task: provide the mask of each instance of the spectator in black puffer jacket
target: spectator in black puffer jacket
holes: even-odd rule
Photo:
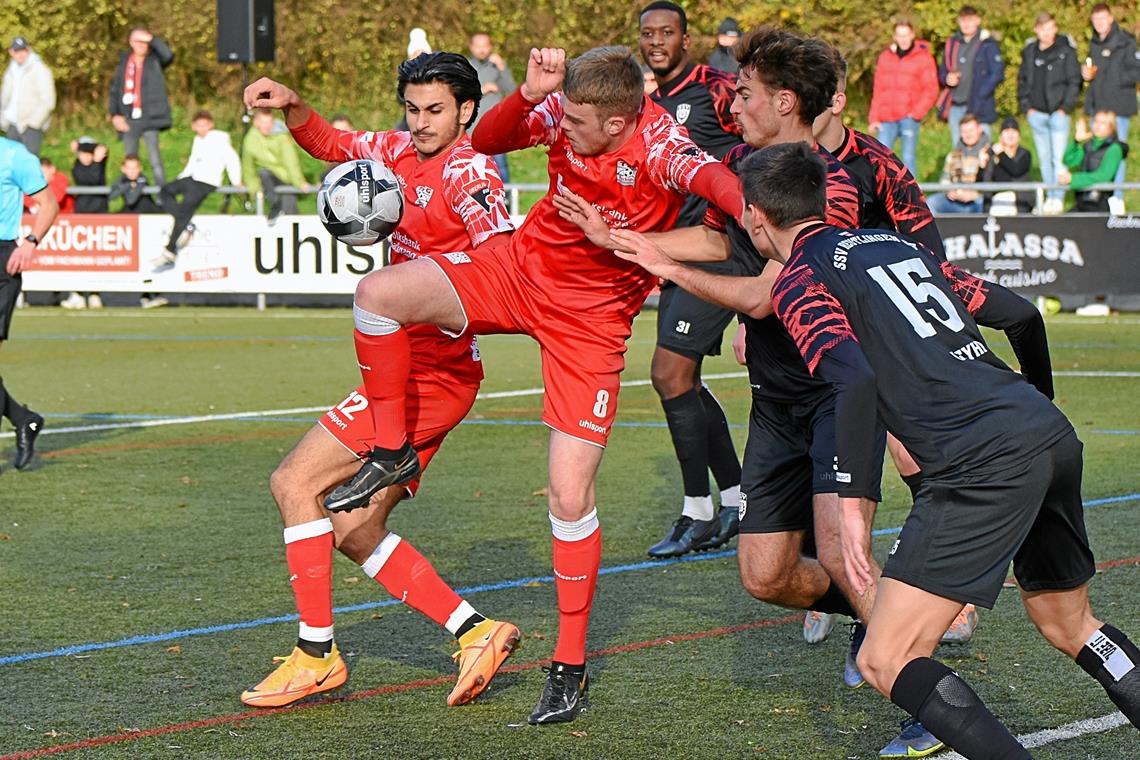
[[[1123,143],[1127,141],[1130,118],[1137,113],[1136,85],[1140,78],[1140,55],[1135,37],[1118,26],[1108,5],[1100,3],[1093,6],[1090,17],[1093,31],[1088,54],[1081,74],[1088,85],[1084,106],[1086,114],[1093,115],[1100,111],[1112,111],[1116,116],[1116,138]],[[1124,167],[1122,163],[1113,181],[1124,182]],[[1115,197],[1123,199],[1123,191],[1116,191]]]
[[[1058,35],[1057,25],[1052,15],[1042,11],[1036,18],[1034,29],[1036,36],[1027,43],[1023,51],[1018,80],[1018,94],[1020,109],[1026,116],[1033,133],[1035,147],[1043,182],[1049,185],[1056,185],[1058,176],[1064,167],[1063,158],[1069,137],[1072,115],[1081,87],[1080,69],[1074,41],[1066,35]],[[1047,190],[1044,212],[1048,214],[1062,213],[1065,190]]]
[[[165,172],[159,148],[159,132],[170,128],[172,123],[171,110],[163,70],[173,62],[174,54],[166,43],[141,27],[132,30],[129,37],[130,51],[123,53],[111,84],[109,95],[108,112],[114,127],[121,135],[125,154],[137,154],[140,137],[146,145],[154,181],[159,185],[165,184]]]

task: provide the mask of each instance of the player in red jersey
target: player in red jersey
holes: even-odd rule
[[[265,680],[242,694],[242,702],[257,707],[281,706],[343,684],[348,673],[332,639],[331,556],[333,544],[388,591],[450,631],[459,640],[459,678],[447,701],[451,705],[469,702],[485,688],[520,637],[516,626],[484,618],[440,579],[428,561],[405,540],[386,529],[386,518],[398,502],[415,495],[419,478],[375,493],[365,510],[328,514],[321,501],[333,487],[352,475],[374,444],[375,434],[367,396],[360,387],[322,417],[276,469],[269,484],[285,523],[286,554],[301,622],[297,647]],[[403,100],[410,131],[346,132],[334,129],[291,90],[267,78],[246,89],[246,106],[281,108],[297,142],[313,156],[330,162],[373,158],[395,171],[405,196],[404,216],[391,238],[391,260],[402,268],[429,250],[472,249],[474,257],[505,243],[512,230],[501,181],[492,159],[473,150],[465,128],[474,120],[481,94],[477,73],[461,55],[435,52],[406,62],[400,66],[398,92]],[[416,446],[421,469],[425,468],[449,431],[463,419],[473,403],[483,374],[475,338],[466,332],[453,338],[428,325],[408,328],[412,359],[404,388],[406,433]]]
[[[632,320],[656,282],[646,271],[589,242],[578,226],[562,218],[558,198],[569,191],[592,196],[610,225],[641,230],[663,229],[672,224],[688,191],[698,193],[735,215],[741,206],[739,184],[730,171],[696,147],[665,112],[644,96],[640,69],[627,48],[596,48],[567,63],[563,49],[532,49],[523,85],[484,116],[473,136],[474,148],[491,155],[536,145],[549,145],[550,192],[537,203],[508,245],[482,255],[457,252],[433,254],[401,266],[373,272],[359,283],[355,301],[357,355],[377,430],[376,445],[360,473],[325,502],[334,511],[366,498],[376,489],[412,478],[417,473],[415,452],[403,425],[405,380],[410,358],[407,324],[433,324],[453,334],[526,333],[540,344],[545,390],[543,421],[552,429],[549,452],[549,509],[553,535],[553,562],[559,611],[559,636],[543,693],[529,721],[538,724],[573,720],[584,704],[588,684],[585,667],[586,631],[601,559],[601,538],[595,500],[596,475],[615,415],[620,376]]]

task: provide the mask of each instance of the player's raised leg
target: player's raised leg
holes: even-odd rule
[[[1029,760],[1030,756],[1004,725],[991,713],[971,687],[949,668],[930,657],[943,633],[962,607],[962,603],[947,599],[890,578],[880,578],[875,607],[858,660],[859,668],[868,682],[949,746],[968,758],[983,760]]]
[[[553,430],[550,437],[549,464],[549,514],[553,536],[553,566],[559,613],[559,631],[553,659],[541,697],[529,719],[532,725],[572,721],[587,704],[588,679],[585,662],[587,629],[601,561],[602,537],[595,504],[595,483],[604,448]]]
[[[407,439],[405,419],[405,390],[411,363],[411,348],[405,324],[434,324],[457,334],[462,333],[466,322],[462,306],[448,279],[436,265],[425,260],[412,260],[398,267],[387,267],[370,273],[358,283],[354,304],[354,340],[359,365],[375,426],[376,444],[367,461],[350,481],[332,491],[324,504],[330,511],[349,510],[365,505],[373,493],[387,486],[407,482],[420,473],[419,460]]]

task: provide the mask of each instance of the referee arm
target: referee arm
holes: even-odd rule
[[[58,215],[59,209],[58,203],[48,186],[30,196],[37,205],[39,209],[33,218],[32,229],[32,236],[38,241],[44,238]],[[30,262],[37,244],[26,237],[21,240],[9,259],[7,266],[8,274],[14,276],[21,274]]]

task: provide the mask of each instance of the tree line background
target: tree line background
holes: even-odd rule
[[[488,31],[518,78],[524,74],[527,50],[537,44],[565,46],[572,55],[602,43],[636,45],[637,13],[645,2],[622,0],[436,0],[428,3],[327,0],[276,0],[276,61],[249,66],[250,78],[266,74],[290,84],[324,112],[347,111],[359,124],[380,128],[391,124],[397,116],[394,71],[405,56],[409,29],[424,27],[434,49],[467,53],[466,40],[474,31]],[[7,40],[23,33],[54,71],[59,97],[58,116],[68,124],[105,122],[107,87],[132,26],[143,25],[168,41],[177,56],[167,73],[167,83],[177,115],[205,106],[215,111],[222,125],[237,122],[242,78],[240,65],[216,63],[216,6],[214,0],[56,0],[46,4],[3,0],[0,4],[0,28],[7,30]],[[864,121],[876,57],[890,39],[895,18],[912,19],[920,38],[932,41],[937,56],[946,38],[955,31],[960,0],[919,0],[910,4],[877,6],[852,0],[816,0],[809,2],[691,0],[681,3],[689,16],[693,57],[702,61],[715,45],[715,28],[726,15],[736,17],[744,28],[769,21],[820,36],[838,45],[849,60],[853,120]],[[1008,70],[998,94],[999,112],[1016,113],[1016,70],[1036,14],[1043,9],[1055,14],[1061,32],[1073,35],[1083,56],[1091,33],[1088,18],[1093,2],[1082,0],[1052,8],[1038,0],[1012,0],[999,4],[975,2],[983,14],[983,26],[998,35]],[[1140,0],[1112,5],[1120,25],[1134,33],[1140,25]]]

